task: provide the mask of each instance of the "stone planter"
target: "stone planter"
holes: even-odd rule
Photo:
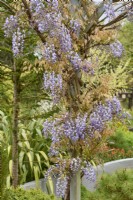
[[[123,169],[129,169],[133,168],[133,158],[128,158],[126,159],[117,160],[109,162],[108,162],[102,165],[97,166],[95,169],[97,176],[98,178],[102,173],[106,172],[104,173],[108,173],[110,174],[118,170]],[[95,182],[93,183],[85,179],[85,177],[82,178],[82,183],[88,190],[93,191],[94,191],[96,187],[96,183]]]
[[[126,159],[117,160],[109,162],[108,162],[102,165],[100,165],[95,168],[97,174],[97,178],[98,177],[103,173],[105,172],[110,174],[120,169],[129,169],[133,168],[133,158],[128,158]],[[93,183],[85,179],[85,177],[82,178],[82,183],[87,189],[91,191],[95,190],[96,186],[96,183]],[[46,181],[44,179],[40,179],[39,184],[40,189],[43,191],[47,193]],[[22,187],[25,189],[36,188],[36,184],[35,181],[31,181],[33,182],[25,183]],[[56,188],[55,186],[56,180],[54,179],[53,178],[54,188]]]

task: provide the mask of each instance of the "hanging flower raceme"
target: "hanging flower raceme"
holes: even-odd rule
[[[121,57],[124,50],[123,45],[118,41],[115,42],[111,44],[110,43],[110,47],[112,54],[116,57]]]
[[[59,74],[55,74],[55,72],[46,72],[44,75],[44,89],[48,90],[49,91],[50,91],[52,99],[53,99],[53,103],[56,104],[59,102],[63,93],[63,83],[62,76]]]
[[[16,32],[13,33],[12,40],[12,50],[15,57],[22,54],[23,53],[24,43],[24,39],[25,35],[24,32],[21,31],[19,27]]]
[[[71,162],[70,163],[70,168],[73,173],[75,173],[79,171],[81,167],[81,160],[78,156],[78,158],[72,158]]]
[[[47,6],[45,6],[41,0],[31,0],[30,3],[30,9],[35,22],[33,23],[36,23],[38,27],[38,30],[42,33],[47,32],[49,31],[53,33],[54,31],[54,29],[58,28],[61,20],[61,14],[58,10],[58,1],[52,0],[54,1],[47,1]]]
[[[84,175],[86,179],[93,182],[96,181],[96,173],[93,166],[88,162],[85,162],[85,166],[81,168]]]
[[[97,106],[95,110],[90,116],[90,126],[95,130],[99,131],[99,132],[103,131],[105,123],[112,120],[112,116],[111,109],[108,107],[104,105],[100,105],[98,106]]]
[[[68,58],[70,62],[71,63],[74,70],[76,71],[80,69],[81,63],[81,59],[79,55],[77,54],[79,53],[76,53],[72,51],[71,51],[68,56]]]
[[[117,97],[113,97],[111,100],[107,100],[107,102],[106,103],[109,108],[110,108],[112,115],[119,115],[121,113],[122,109],[120,102]]]
[[[72,49],[72,42],[69,30],[62,24],[62,25],[59,29],[59,37],[60,47],[63,52],[66,53],[70,52]]]
[[[62,175],[62,176],[57,179],[56,188],[56,195],[59,197],[64,197],[65,195],[65,194],[67,187],[68,182],[68,178]]]
[[[44,58],[48,61],[54,63],[57,61],[57,57],[56,50],[54,44],[50,44],[46,43],[43,54]]]
[[[6,18],[6,20],[4,24],[4,28],[3,26],[5,37],[9,37],[13,35],[14,31],[17,29],[18,25],[18,20],[16,16],[11,15],[11,16]]]

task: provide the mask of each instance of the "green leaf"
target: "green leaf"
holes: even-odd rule
[[[34,173],[36,184],[37,189],[39,186],[39,177],[40,171],[38,166],[34,166]]]
[[[11,159],[9,162],[9,169],[10,175],[12,178],[12,171],[13,161]]]
[[[19,153],[19,163],[20,169],[22,166],[24,157],[25,153],[26,152],[22,151]]]
[[[51,177],[49,175],[46,185],[48,192],[48,194],[54,194],[54,185]]]
[[[39,151],[39,152],[45,159],[47,162],[49,160],[47,156],[43,151]]]
[[[37,153],[35,154],[39,165],[40,169],[42,169],[41,164],[41,159],[39,154]]]
[[[26,156],[27,155],[28,156],[30,164],[31,170],[33,170],[33,153],[31,152],[27,152]]]

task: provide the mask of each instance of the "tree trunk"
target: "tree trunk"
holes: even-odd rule
[[[70,177],[68,180],[67,189],[64,199],[65,200],[70,200]]]
[[[81,175],[79,170],[75,175],[73,175],[72,179],[71,177],[70,188],[70,200],[80,200],[81,198]]]
[[[12,177],[12,184],[14,188],[16,188],[18,184],[18,123],[19,107],[19,79],[20,75],[17,71],[15,62],[14,61],[13,72],[13,80],[14,88],[13,105],[13,123],[12,140],[12,158],[13,162]]]

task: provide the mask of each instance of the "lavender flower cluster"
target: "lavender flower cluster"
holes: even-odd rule
[[[12,40],[12,50],[14,54],[15,57],[23,53],[24,43],[24,39],[25,35],[23,31],[22,33],[19,27],[16,32],[13,33]]]
[[[63,127],[63,131],[64,135],[70,139],[71,141],[75,142],[79,140],[79,139],[83,139],[81,140],[85,139],[86,132],[87,126],[87,114],[83,115],[85,116],[80,115],[76,116],[78,117],[74,119],[71,117],[70,117],[66,120],[64,122]]]
[[[97,130],[97,131],[101,132],[105,128],[106,122],[110,122],[113,118],[115,116],[119,116],[117,115],[121,114],[122,109],[121,106],[120,101],[115,97],[113,98],[111,99],[113,100],[107,100],[105,104],[106,105],[98,105],[95,110],[95,111],[91,113],[90,118],[90,129],[93,131]]]
[[[52,93],[51,94],[53,101],[54,104],[57,104],[60,100],[63,90],[63,83],[62,76],[59,74],[55,74],[55,72],[46,72],[44,75],[44,89],[48,90]]]
[[[70,163],[70,168],[73,173],[76,173],[78,170],[79,172],[79,170],[81,166],[81,160],[78,156],[78,158],[72,158],[71,162]]]
[[[110,21],[115,18],[115,13],[112,3],[108,3],[104,4],[104,6],[105,12],[109,20]]]
[[[122,110],[122,108],[119,100],[117,100],[119,99],[115,97],[114,96],[112,100],[107,100],[106,103],[109,108],[111,111],[112,115],[116,115],[120,113]]]
[[[72,49],[72,42],[69,30],[63,25],[62,25],[59,30],[59,37],[60,47],[63,52],[66,53],[70,52]]]
[[[121,57],[124,50],[123,45],[118,41],[115,42],[111,44],[110,43],[110,47],[112,54],[116,57]]]
[[[57,0],[47,1],[47,6],[45,6],[41,0],[31,0],[30,3],[30,9],[32,13],[34,20],[38,27],[38,30],[42,33],[50,31],[56,29],[54,28],[58,28],[60,20],[61,15],[59,11],[58,10],[58,2]]]
[[[51,45],[47,43],[46,43],[43,54],[44,58],[48,61],[54,63],[57,61],[57,57],[56,50],[54,44],[51,44]]]
[[[65,196],[66,188],[67,190],[68,178],[66,177],[62,176],[57,179],[56,188],[56,195],[59,197],[64,197]]]
[[[111,121],[112,120],[112,116],[111,109],[108,107],[104,105],[99,105],[95,110],[90,116],[90,127],[92,127],[94,131],[95,130],[96,130],[100,132],[103,131],[105,123],[108,121]]]
[[[17,28],[18,26],[18,21],[16,17],[16,16],[11,15],[11,16],[6,18],[6,20],[4,24],[4,28],[3,26],[5,37],[9,37],[12,36],[12,35]]]
[[[4,30],[5,36],[8,37],[12,37],[12,50],[15,57],[23,53],[24,45],[24,40],[25,36],[24,31],[21,31],[21,30],[18,23],[18,18],[17,20],[16,16],[11,15],[9,18],[7,17],[3,28]]]
[[[87,166],[83,167],[82,168],[82,172],[83,172],[86,179],[93,182],[96,181],[96,173],[93,167],[89,162],[85,162],[85,165]]]
[[[71,51],[68,56],[68,58],[70,62],[71,63],[74,70],[76,71],[80,69],[81,61],[81,59],[79,55],[77,54],[79,53],[76,53],[72,51]]]

